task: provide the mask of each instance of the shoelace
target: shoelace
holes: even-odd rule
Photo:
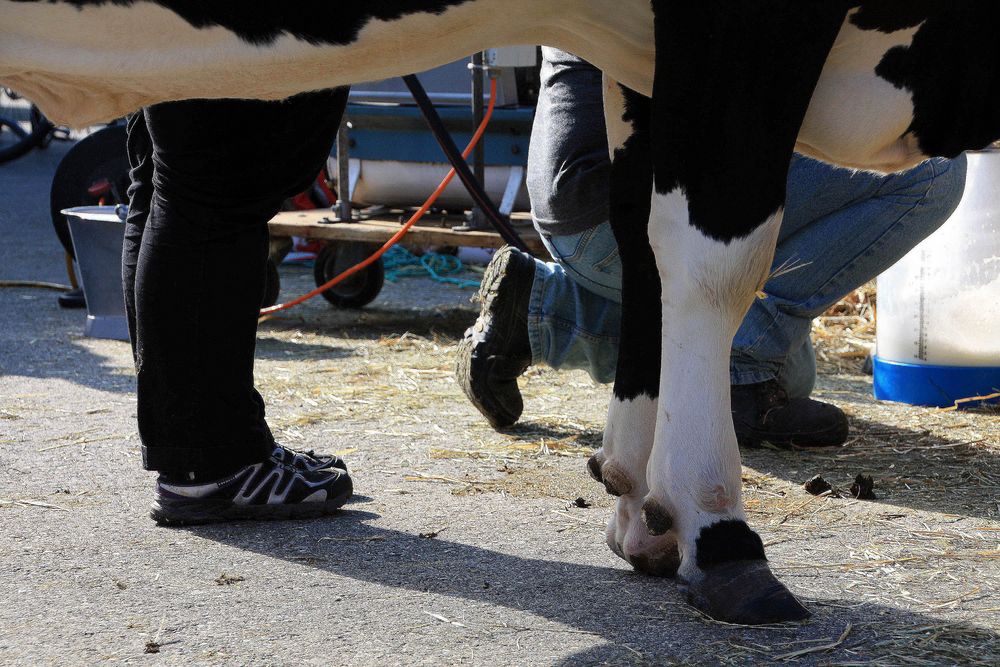
[[[284,453],[280,455],[282,463],[286,459],[284,452],[289,456],[292,464],[294,464],[296,457],[301,457],[307,465],[313,465],[322,463],[315,454],[314,450],[310,450],[307,452],[302,452],[280,445],[277,447]]]
[[[340,467],[331,464],[335,461],[337,457],[329,457],[329,461],[320,460],[315,454],[314,449],[307,452],[301,452],[279,445],[277,447],[284,453],[279,456],[272,455],[272,460],[285,469],[300,476],[304,473],[325,472],[342,472]],[[300,461],[297,457],[302,457]],[[288,462],[284,461],[288,457]]]

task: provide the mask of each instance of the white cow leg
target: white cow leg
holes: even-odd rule
[[[742,623],[762,623],[796,619],[809,614],[768,569],[760,537],[748,527],[742,501],[740,456],[731,416],[729,362],[732,339],[769,270],[781,216],[780,210],[747,236],[726,243],[710,239],[688,222],[688,201],[678,189],[665,195],[653,194],[649,236],[661,277],[663,318],[659,399],[653,446],[646,469],[648,492],[641,509],[649,532],[654,535],[672,531],[680,552],[678,578],[693,604],[718,620]]]
[[[602,448],[588,463],[591,474],[604,484],[610,494],[617,496],[615,510],[606,528],[606,540],[612,550],[639,571],[656,576],[674,576],[680,563],[675,534],[668,526],[655,532],[648,526],[656,524],[657,517],[644,517],[643,506],[649,491],[645,471],[652,446],[655,427],[658,399],[645,394],[630,398],[613,397],[609,409],[608,419]]]

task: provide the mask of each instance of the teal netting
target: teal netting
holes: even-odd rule
[[[480,281],[454,277],[454,275],[464,271],[464,266],[457,256],[428,252],[419,257],[398,244],[391,247],[383,256],[384,272],[385,278],[391,282],[395,282],[402,278],[419,276],[424,277],[429,277],[438,282],[453,284],[461,288],[475,288],[480,285]]]

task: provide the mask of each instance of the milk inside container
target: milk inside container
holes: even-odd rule
[[[943,226],[877,279],[877,348],[874,363],[874,389],[876,398],[930,406],[949,406],[959,399],[1000,393],[1000,150],[968,152],[968,172],[964,195],[957,209]]]

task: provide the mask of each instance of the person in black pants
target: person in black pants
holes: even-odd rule
[[[166,103],[145,108],[127,121],[131,181],[123,260],[123,277],[128,320],[137,376],[137,413],[144,468],[159,472],[151,517],[160,524],[188,524],[237,519],[301,518],[331,513],[347,501],[353,486],[342,459],[296,452],[276,444],[266,422],[263,400],[252,383],[258,313],[263,295],[268,244],[267,223],[285,199],[307,188],[328,157],[347,100],[346,88],[304,94],[282,101],[200,100]]]

